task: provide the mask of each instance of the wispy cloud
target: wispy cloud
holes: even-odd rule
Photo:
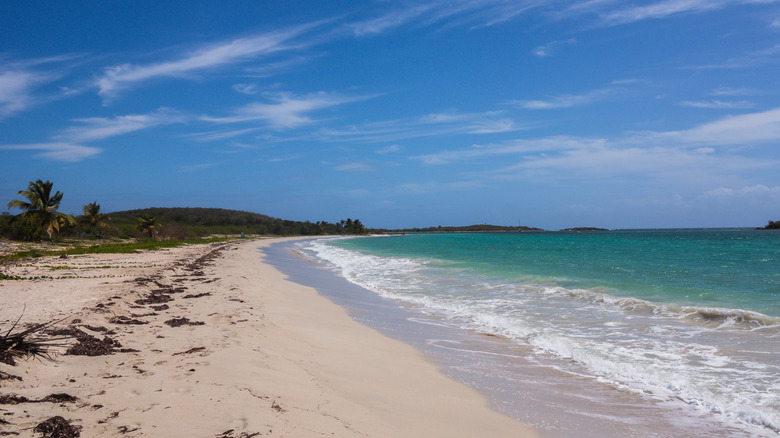
[[[716,181],[722,181],[725,175],[752,170],[769,168],[776,165],[765,161],[732,155],[719,155],[703,153],[699,151],[676,147],[629,147],[613,143],[608,143],[600,146],[558,150],[553,153],[525,156],[515,164],[504,167],[493,172],[495,176],[514,178],[535,177],[543,176],[554,179],[587,178],[592,181],[599,179],[629,177],[633,180],[645,180],[649,178],[662,184],[698,179],[700,183],[712,183]]]
[[[178,171],[184,173],[199,172],[213,167],[217,165],[217,163],[198,163],[200,164],[183,165],[179,167]]]
[[[34,103],[31,94],[31,90],[38,84],[45,81],[45,77],[31,72],[18,70],[8,70],[4,71],[0,71],[0,118],[5,118],[24,110]]]
[[[427,164],[435,165],[452,163],[460,161],[467,161],[485,157],[504,155],[525,155],[543,152],[600,148],[604,147],[608,141],[604,139],[591,139],[563,136],[554,136],[540,139],[518,139],[496,144],[474,145],[470,148],[457,150],[448,150],[430,154],[420,155],[412,158]]]
[[[217,141],[236,137],[255,132],[256,132],[262,128],[252,127],[254,128],[250,128],[231,130],[223,130],[200,132],[189,134],[188,137],[200,142],[206,142]]]
[[[551,57],[559,46],[574,44],[578,41],[574,38],[569,39],[564,41],[553,41],[543,45],[536,47],[532,52],[535,56],[542,57]]]
[[[494,111],[471,113],[463,113],[452,111],[432,113],[416,117],[367,123],[359,126],[351,126],[339,129],[329,128],[320,130],[316,133],[318,140],[331,141],[393,142],[406,139],[461,134],[469,134],[480,135],[513,132],[529,129],[529,125],[519,123],[505,115],[504,111]]]
[[[124,64],[106,68],[103,75],[95,82],[99,89],[99,95],[107,99],[114,98],[123,90],[139,83],[162,77],[181,77],[204,70],[217,68],[299,47],[291,43],[294,39],[300,36],[313,25],[307,25],[246,38],[241,38],[230,41],[213,44],[197,49],[179,59],[144,65]]]
[[[551,180],[586,179],[593,182],[622,180],[651,181],[656,185],[684,183],[686,187],[711,185],[750,180],[759,171],[767,171],[776,167],[780,162],[766,157],[756,158],[740,152],[746,144],[780,139],[780,109],[760,113],[724,118],[683,131],[646,133],[613,138],[551,137],[535,139],[520,139],[494,144],[481,145],[411,157],[425,165],[473,165],[478,162],[488,165],[501,162],[501,167],[474,174],[481,178]],[[720,144],[723,148],[701,147],[702,144]]]
[[[344,163],[333,168],[338,171],[345,172],[354,172],[365,173],[377,171],[375,167],[367,163],[363,162],[350,162],[348,163]]]
[[[99,140],[129,133],[157,126],[184,122],[184,117],[177,112],[166,108],[162,108],[154,112],[147,114],[139,114],[119,116],[112,118],[101,118],[97,117],[91,118],[75,119],[80,125],[69,128],[56,138],[61,138],[76,142],[85,142]]]
[[[407,8],[398,8],[376,17],[348,24],[345,28],[352,34],[359,37],[377,35],[405,25],[419,27],[439,26],[443,28],[448,28],[466,26],[470,28],[489,27],[510,21],[531,10],[555,3],[555,0],[522,0],[518,1],[496,0],[435,0],[431,1],[411,3]]]
[[[77,60],[81,55],[73,54],[66,54],[58,56],[20,60],[8,60],[0,52],[0,120],[9,117],[34,106],[45,102],[77,94],[79,90],[74,90],[67,87],[61,86],[59,91],[43,95],[39,94],[40,88],[61,79],[71,67],[66,63]],[[56,68],[51,64],[57,64]]]
[[[775,202],[780,201],[780,187],[770,187],[760,184],[752,186],[737,188],[738,189],[722,187],[714,190],[707,191],[701,196],[704,198],[724,200],[729,200],[736,197],[739,198],[768,198]]]
[[[321,92],[302,96],[288,93],[265,94],[272,103],[253,103],[237,109],[232,116],[218,117],[202,116],[202,120],[215,123],[235,123],[257,121],[264,121],[272,127],[277,129],[292,128],[312,123],[316,120],[311,118],[309,114],[316,111],[335,106],[368,99],[374,96],[369,95],[357,96],[346,96],[336,93]]]
[[[379,149],[375,152],[378,154],[383,155],[396,153],[401,151],[402,147],[401,146],[397,144],[393,144]]]
[[[383,33],[391,29],[408,23],[422,16],[434,8],[431,3],[426,5],[419,5],[405,9],[397,10],[390,12],[378,17],[362,21],[351,23],[346,26],[348,30],[357,36],[375,35]]]
[[[666,18],[666,17],[684,13],[691,13],[709,11],[723,8],[731,3],[757,3],[757,1],[723,0],[667,0],[648,5],[640,6],[634,6],[611,11],[603,14],[602,17],[605,23],[610,25],[625,24],[641,20]]]
[[[35,156],[57,161],[72,162],[77,162],[94,156],[102,152],[102,149],[69,143],[63,142],[54,142],[50,143],[27,144],[21,145],[0,145],[0,150],[14,150],[39,151]]]
[[[619,90],[616,88],[605,88],[595,90],[582,94],[572,94],[556,96],[546,100],[517,100],[508,103],[522,108],[534,110],[543,110],[567,108],[585,105],[597,102],[616,94]]]
[[[727,117],[686,130],[658,134],[662,137],[675,139],[696,144],[743,145],[749,143],[780,140],[780,107],[767,111]]]
[[[411,122],[411,123],[419,126],[424,125],[457,125],[457,130],[464,133],[477,134],[484,134],[510,132],[524,129],[513,120],[503,116],[503,112],[499,111],[488,111],[490,112],[476,113],[442,112],[429,114]]]
[[[718,109],[742,109],[751,108],[755,105],[752,102],[744,100],[727,102],[728,101],[714,100],[708,101],[684,101],[680,102],[680,106],[685,106],[697,108]]]
[[[238,92],[243,94],[252,95],[256,94],[260,91],[258,86],[255,82],[250,84],[243,83],[233,85],[233,89]]]
[[[754,95],[758,92],[752,88],[742,87],[720,87],[714,90],[710,93],[714,96],[747,96]]]

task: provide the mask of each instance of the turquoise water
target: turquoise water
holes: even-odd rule
[[[338,242],[339,246],[381,256],[416,258],[470,271],[474,274],[512,281],[520,281],[571,288],[601,288],[616,296],[630,296],[660,303],[744,309],[780,317],[780,233],[754,230],[691,230],[663,231],[627,231],[551,233],[480,233],[407,235],[400,238],[349,239]]]
[[[614,388],[668,404],[682,403],[695,417],[703,415],[730,430],[741,430],[748,436],[775,436],[780,429],[780,239],[780,233],[750,230],[652,230],[644,231],[426,234],[312,241],[300,244],[300,250],[350,281],[385,298],[410,306],[451,326],[507,339],[511,344],[530,352],[524,360],[570,375],[589,378]],[[668,421],[675,421],[680,412],[672,410]]]

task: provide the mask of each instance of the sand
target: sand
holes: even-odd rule
[[[51,327],[72,336],[51,361],[21,360],[14,366],[0,363],[0,372],[19,377],[0,380],[0,434],[16,436],[42,436],[33,430],[45,420],[60,416],[85,437],[101,436],[146,437],[241,437],[264,436],[297,437],[333,436],[338,437],[521,437],[537,435],[531,428],[490,409],[485,398],[474,390],[442,375],[435,365],[410,346],[387,337],[352,320],[346,311],[309,288],[289,281],[270,265],[263,263],[259,247],[273,243],[277,238],[216,244],[196,245],[144,253],[46,257],[0,267],[0,272],[28,278],[45,276],[54,278],[0,281],[0,328],[4,333],[23,311],[21,325],[68,318]],[[65,353],[88,335],[111,354],[92,356]],[[90,351],[81,344],[70,353]]]

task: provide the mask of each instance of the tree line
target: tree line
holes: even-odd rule
[[[23,199],[8,202],[8,208],[23,210],[19,214],[13,215],[7,212],[0,213],[0,237],[19,240],[36,240],[69,237],[87,238],[92,237],[129,237],[153,239],[180,239],[225,234],[299,235],[323,235],[366,234],[368,230],[359,219],[346,219],[335,223],[285,220],[251,212],[213,208],[152,208],[114,212],[109,214],[102,213],[97,201],[84,205],[81,215],[74,217],[58,210],[64,194],[53,190],[53,182],[39,180],[28,183],[28,188],[17,192]]]

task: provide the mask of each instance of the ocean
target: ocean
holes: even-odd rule
[[[383,326],[381,313],[396,307],[402,314],[392,336],[414,338],[421,349],[443,365],[448,374],[486,393],[497,409],[539,428],[546,436],[777,436],[780,426],[780,232],[731,230],[655,230],[495,233],[439,233],[309,240],[292,245],[295,251],[330,274],[359,287],[339,297],[348,306],[372,295],[386,307],[368,306],[358,313],[365,323]]]

